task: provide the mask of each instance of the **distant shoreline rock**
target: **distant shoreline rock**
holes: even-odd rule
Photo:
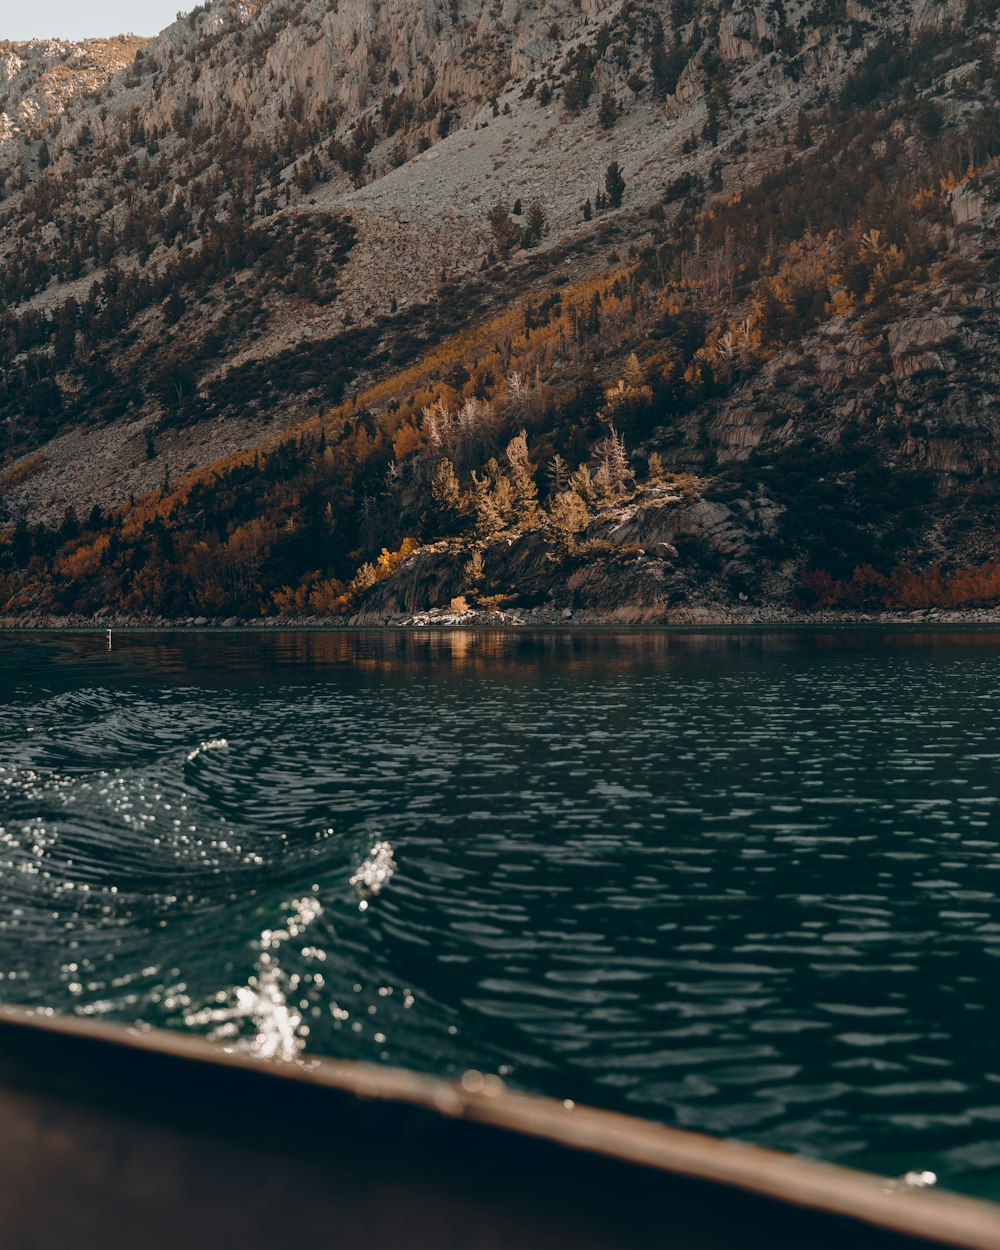
[[[201,631],[241,630],[245,632],[309,630],[345,631],[366,629],[447,630],[590,629],[616,627],[657,629],[829,627],[954,626],[1000,627],[1000,608],[963,610],[931,609],[910,611],[854,612],[832,611],[804,612],[778,607],[729,607],[700,605],[652,612],[647,608],[623,606],[612,613],[553,608],[451,611],[447,609],[432,609],[411,615],[376,618],[371,613],[349,617],[167,618],[132,615],[90,617],[52,615],[40,612],[0,617],[0,632]]]

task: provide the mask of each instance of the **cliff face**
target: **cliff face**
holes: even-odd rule
[[[58,40],[36,40],[20,43],[0,41],[0,147],[18,139],[36,137],[43,132],[75,102],[99,89],[130,63],[147,41],[131,35],[123,35],[116,38],[74,42]]]
[[[459,107],[488,97],[511,78],[544,62],[554,43],[542,34],[551,20],[568,19],[568,34],[585,20],[579,13],[571,17],[557,0],[537,0],[498,7],[475,0],[447,4],[439,0],[358,0],[333,6],[318,0],[292,6],[280,0],[254,6],[214,3],[190,22],[177,23],[149,48],[147,65],[164,72],[177,58],[188,57],[191,70],[182,70],[154,90],[144,117],[161,125],[193,105],[213,128],[235,109],[245,113],[261,131],[278,127],[290,102],[299,99],[302,117],[327,124],[331,112],[356,120],[390,88],[408,88],[431,108],[448,102]]]
[[[409,618],[432,609],[447,610],[455,599],[466,596],[473,607],[485,596],[486,602],[499,608],[536,609],[619,620],[628,623],[664,622],[690,606],[785,603],[792,587],[792,570],[765,564],[761,558],[764,546],[776,537],[780,522],[779,510],[764,496],[737,504],[681,494],[669,487],[648,487],[624,504],[603,507],[570,548],[551,530],[541,529],[482,545],[483,581],[471,595],[466,552],[452,544],[436,544],[416,552],[389,578],[366,595],[352,621],[370,625]]]
[[[986,562],[996,557],[997,388],[1000,21],[980,0],[719,4],[714,0],[266,0],[211,0],[149,42],[18,46],[0,56],[10,108],[0,160],[0,516],[58,536],[14,542],[0,572],[66,542],[64,605],[124,594],[141,607],[148,524],[183,536],[153,544],[186,588],[210,572],[229,588],[195,607],[272,611],[276,600],[392,614],[463,593],[654,614],[687,601],[797,596],[803,569],[848,577],[855,563]],[[520,479],[504,450],[523,427],[540,513],[528,524],[504,500]],[[338,593],[358,567],[408,537],[428,549],[371,586]],[[122,533],[85,558],[74,524],[96,508],[116,513]],[[629,470],[613,491],[584,480],[607,466],[608,431],[621,436]],[[442,458],[456,473],[454,508],[442,511],[432,480]],[[662,492],[646,463],[653,453],[668,475]],[[478,550],[489,572],[470,581],[467,565]],[[262,529],[245,534],[256,507]]]
[[[129,71],[108,84],[97,110],[85,110],[69,123],[59,148],[70,155],[84,126],[103,140],[115,140],[122,116],[131,115],[146,129],[174,130],[186,123],[207,127],[213,134],[235,122],[253,138],[270,139],[286,130],[288,121],[318,124],[325,134],[351,129],[388,96],[418,112],[417,135],[433,141],[439,137],[437,125],[442,109],[459,120],[468,106],[492,99],[513,79],[523,78],[538,69],[588,27],[591,15],[616,7],[612,0],[591,0],[584,6],[541,0],[499,6],[479,0],[365,0],[246,3],[210,0],[141,48],[131,46],[129,61],[140,51]]]
[[[710,428],[720,464],[736,462],[821,434],[829,438],[847,423],[866,425],[881,434],[889,463],[931,469],[959,492],[968,480],[991,480],[1000,470],[1000,371],[996,351],[1000,336],[1000,297],[995,240],[1000,217],[996,174],[979,181],[979,192],[964,187],[950,199],[955,225],[947,231],[947,252],[936,273],[893,308],[891,317],[832,315],[792,350],[777,355],[720,406]]]

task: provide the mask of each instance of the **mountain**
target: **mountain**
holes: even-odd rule
[[[994,607],[1000,597],[1000,408],[997,404],[1000,22],[993,0],[894,0],[867,8],[851,0],[722,5],[713,0],[231,2],[213,0],[135,50],[132,60],[0,144],[0,499],[8,517],[0,563],[0,600],[10,614],[114,611],[176,618],[341,615],[369,622],[462,604],[657,620],[785,608]],[[36,97],[56,53],[39,53],[19,98]]]
[[[37,138],[80,97],[92,96],[117,73],[129,65],[147,41],[132,35],[123,35],[113,39],[96,39],[79,42],[56,40],[36,40],[21,42],[0,41],[0,146],[17,138]]]

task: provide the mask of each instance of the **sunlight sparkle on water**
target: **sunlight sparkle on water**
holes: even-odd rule
[[[214,1025],[208,1035],[216,1040],[234,1040],[257,1057],[292,1062],[305,1050],[309,1030],[299,1007],[289,1001],[290,995],[298,988],[299,978],[284,971],[278,961],[278,952],[289,939],[301,936],[323,911],[319,900],[311,895],[291,901],[283,928],[262,930],[258,944],[260,951],[254,972],[245,985],[220,993],[218,1005],[184,1013],[186,1027],[196,1028]],[[250,1021],[256,1032],[248,1039],[240,1039],[241,1025]]]
[[[525,1089],[875,1169],[903,1190],[905,1173],[934,1170],[941,1186],[1000,1197],[996,1048],[991,1029],[1000,946],[1000,784],[1000,638],[797,635],[536,634],[477,641],[459,658],[449,641],[376,633],[216,639],[143,636],[96,664],[92,637],[0,637],[0,1002],[148,1026],[195,1030],[232,1048],[286,1061],[326,1055],[384,1063],[485,1084],[490,1072]]]
[[[227,739],[223,738],[219,738],[201,742],[199,746],[190,752],[186,757],[187,762],[191,763],[201,755],[208,752],[219,751],[228,749],[229,744]]]
[[[390,881],[396,870],[393,847],[386,841],[378,841],[372,847],[368,855],[349,880],[360,898],[359,910],[367,910],[369,898],[380,893],[383,888]]]

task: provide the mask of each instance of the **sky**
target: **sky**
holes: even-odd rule
[[[175,20],[178,10],[187,11],[194,7],[193,0],[87,0],[86,4],[77,0],[32,0],[28,3],[17,3],[13,0],[0,0],[0,40],[21,41],[36,37],[56,37],[75,40],[130,32],[141,35],[154,35]]]

